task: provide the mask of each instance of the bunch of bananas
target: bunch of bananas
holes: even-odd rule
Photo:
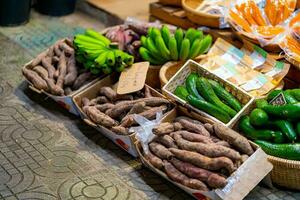
[[[172,60],[176,61],[180,60],[185,61],[188,59],[192,59],[208,51],[212,43],[212,37],[209,35],[204,36],[203,32],[190,27],[186,32],[180,28],[175,31],[174,35],[172,35],[168,27],[165,24],[160,30],[156,28],[150,27],[148,30],[147,37],[142,35],[141,40],[142,47],[140,47],[139,52],[141,56],[144,60],[148,61],[152,64],[156,65],[160,65]]]
[[[80,63],[82,63],[85,68],[90,70],[94,74],[98,74],[102,72],[105,74],[109,74],[114,71],[119,72],[123,71],[125,67],[132,65],[134,61],[134,57],[118,49],[118,44],[111,43],[111,41],[107,38],[101,34],[91,29],[87,29],[84,34],[77,34],[74,39],[74,44],[76,51],[76,60]]]

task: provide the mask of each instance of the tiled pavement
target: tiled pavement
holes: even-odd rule
[[[78,119],[60,108],[52,101],[34,93],[28,89],[26,84],[23,80],[20,71],[21,66],[32,58],[34,52],[21,48],[22,44],[10,36],[17,44],[0,34],[0,146],[0,200],[29,199],[118,199],[191,199],[185,193],[143,167],[139,162],[123,152],[111,142]],[[248,196],[246,200],[274,200],[278,199],[291,200],[300,199],[300,193],[290,192],[275,189],[271,190],[258,185]],[[7,35],[7,30],[0,28],[0,33]],[[30,30],[31,23],[26,28]]]

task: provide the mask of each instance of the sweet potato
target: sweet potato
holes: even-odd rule
[[[181,119],[177,121],[186,129],[192,132],[193,132],[206,136],[210,136],[210,133],[205,129],[203,125],[193,123],[185,119]]]
[[[140,102],[138,103],[133,105],[132,107],[127,114],[128,115],[134,114],[138,114],[146,110],[145,106],[146,108],[146,106],[145,102]]]
[[[191,151],[194,151],[206,156],[213,158],[218,157],[223,157],[221,156],[227,157],[233,160],[237,160],[241,159],[241,155],[236,151],[232,149],[219,145],[217,145],[213,143],[209,144],[205,144],[197,142],[191,142],[183,139],[181,135],[179,134],[175,134],[174,137],[176,143],[180,149]]]
[[[44,79],[44,80],[48,78],[48,71],[46,69],[39,65],[38,65],[34,67],[33,70],[34,71],[42,78]]]
[[[165,160],[163,162],[165,171],[168,177],[174,181],[179,183],[187,187],[198,190],[204,191],[208,191],[208,189],[206,185],[201,181],[196,179],[192,179],[188,177],[175,168],[171,163]]]
[[[60,70],[56,69],[53,76],[56,81],[59,75],[59,71]]]
[[[154,155],[150,152],[149,151],[147,155],[145,155],[145,156],[148,161],[156,168],[161,169],[163,168],[163,161],[158,157]]]
[[[67,65],[67,74],[64,79],[64,85],[71,86],[73,85],[78,75],[78,71],[76,65],[75,55],[73,54],[72,54],[69,59]]]
[[[95,106],[98,110],[104,113],[105,113],[105,110],[106,112],[109,108],[110,109],[114,107],[114,104],[109,103],[106,103],[102,104],[95,105]]]
[[[48,79],[50,78],[46,79],[47,84],[51,94],[59,96],[63,96],[64,94],[64,90],[55,84],[53,79]]]
[[[23,68],[23,74],[34,86],[36,88],[39,90],[41,90],[48,91],[48,87],[46,81],[39,76],[35,71],[29,70],[25,68]]]
[[[42,62],[42,66],[46,69],[47,69],[48,73],[48,77],[51,79],[53,79],[55,71],[56,70],[54,66],[51,64],[52,60],[50,57],[43,57],[41,61]]]
[[[51,46],[48,50],[47,52],[47,56],[51,58],[54,56],[54,46]]]
[[[162,106],[156,107],[155,107],[138,114],[150,120],[154,119],[156,117],[156,113],[160,112],[160,110],[163,114],[167,109],[167,106],[163,105]],[[136,124],[135,119],[134,121],[133,115],[127,115],[127,116],[123,118],[121,122],[121,126],[128,127]]]
[[[231,148],[231,147],[229,143],[225,141],[219,141],[214,144],[226,147]]]
[[[41,53],[31,62],[30,66],[31,65],[33,67],[41,63],[42,59],[47,56],[47,53],[49,52],[45,51]]]
[[[63,52],[60,50],[59,46],[61,41],[59,41],[55,43],[54,46],[54,52],[56,56],[60,57]]]
[[[210,157],[205,156],[195,152],[184,150],[177,149],[173,148],[170,148],[169,151],[177,158],[183,161],[188,162],[201,168],[207,169],[210,170],[219,170],[223,168],[225,168],[230,173],[232,173],[235,169],[233,162],[228,158],[226,157],[208,158]]]
[[[104,96],[99,96],[91,100],[91,103],[95,105],[98,104],[109,103],[109,100]]]
[[[226,141],[238,150],[245,154],[250,155],[254,153],[254,152],[250,144],[247,139],[238,133],[231,129],[221,124],[217,123],[216,123],[213,125],[215,134],[221,139]]]
[[[115,126],[111,128],[112,131],[117,134],[122,135],[128,135],[129,133],[128,129],[124,127],[120,126]]]
[[[111,117],[113,118],[117,118],[118,117],[123,113],[127,113],[134,105],[134,103],[132,102],[128,102],[128,104],[124,104],[120,105],[116,104],[114,107],[109,110],[106,111],[106,114]]]
[[[102,87],[99,92],[100,95],[104,95],[105,96],[111,101],[115,101],[116,97],[117,97],[117,93],[110,87]]]
[[[74,49],[64,42],[60,42],[62,43],[59,43],[59,47],[65,54],[69,56],[73,54],[74,54]]]
[[[172,158],[173,154],[164,146],[160,144],[155,142],[151,142],[149,145],[150,150],[157,156],[161,159],[171,160],[170,159]]]
[[[173,123],[167,122],[163,123],[161,123],[156,127],[152,129],[153,134],[158,135],[158,136],[168,134],[175,131],[181,130],[183,128],[181,124],[177,122]]]
[[[206,183],[211,187],[214,188],[223,188],[227,183],[226,179],[218,174],[195,166],[196,165],[189,164],[191,163],[181,161],[175,158],[172,158],[170,161],[177,169],[186,175],[192,178],[198,179],[205,182]]]
[[[146,106],[152,106],[150,107],[160,106],[164,104],[168,104],[171,103],[167,100],[163,98],[159,97],[150,97],[148,98],[144,98],[136,100],[137,102],[141,102],[142,101],[146,103]]]
[[[175,134],[180,134],[184,139],[192,142],[199,142],[207,144],[212,143],[214,142],[210,139],[210,138],[199,134],[193,133],[187,131],[181,130],[182,131],[178,131],[171,133],[172,138]]]
[[[69,38],[66,38],[65,41],[65,43],[69,45],[70,47],[74,48],[73,40]]]
[[[215,134],[214,133],[213,125],[209,123],[205,123],[204,126],[207,131],[211,134]]]
[[[73,90],[76,90],[83,86],[86,81],[90,79],[92,75],[91,72],[85,72],[81,74],[80,74],[75,81],[72,87]]]
[[[52,62],[53,64],[57,64],[59,61],[59,57],[55,56],[52,57]]]
[[[62,54],[60,57],[60,59],[58,65],[59,75],[57,79],[56,85],[61,88],[65,87],[64,86],[64,79],[66,75],[67,71],[66,59],[65,54]]]
[[[162,144],[167,147],[170,148],[178,148],[177,145],[176,145],[174,140],[171,136],[167,135],[165,135],[161,136],[155,137],[154,141],[155,141]]]
[[[90,106],[90,100],[88,98],[84,97],[81,99],[82,105],[82,107],[89,106]]]
[[[149,87],[147,86],[145,86],[144,93],[145,98],[149,98],[153,96],[152,95]]]
[[[98,109],[93,106],[85,106],[84,105],[83,110],[91,120],[97,124],[107,127],[111,127],[119,125],[118,124],[115,120],[106,115],[98,110]]]
[[[64,87],[64,93],[65,95],[69,95],[73,92],[71,88],[70,87],[66,87],[65,89]]]

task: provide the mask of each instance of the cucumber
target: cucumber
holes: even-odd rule
[[[261,126],[267,124],[269,120],[269,118],[267,114],[264,110],[257,108],[255,108],[250,114],[250,123],[255,126]]]
[[[222,85],[217,82],[213,80],[208,80],[217,96],[222,100],[228,105],[238,112],[239,111],[243,108],[242,107],[239,101],[223,87],[222,86]]]
[[[295,97],[291,95],[290,90],[287,90],[283,92],[285,99],[288,104],[293,104],[298,102],[296,98],[293,98]]]
[[[222,102],[215,93],[207,79],[203,77],[199,77],[196,82],[196,86],[198,91],[204,98],[204,99],[213,104],[219,107],[229,114],[229,116],[234,117],[237,113],[237,112]]]
[[[283,90],[274,90],[272,91],[268,94],[267,99],[268,102],[275,98],[279,93],[283,92]]]
[[[300,110],[300,103],[293,104],[279,105],[271,105],[267,104],[265,100],[260,100],[259,105],[257,100],[257,103],[256,101],[257,106],[264,110],[267,114],[283,119],[290,120],[295,120],[300,119],[300,114],[299,116]]]
[[[187,101],[187,97],[189,94],[187,90],[184,86],[177,86],[177,87],[174,92],[174,94],[183,100]]]
[[[296,131],[299,137],[300,137],[300,122],[297,122],[296,127]]]
[[[272,155],[273,156],[291,160],[300,160],[300,145],[299,143],[295,144],[274,144],[264,141],[260,140],[256,140],[255,143],[259,145],[268,155]]]
[[[298,100],[296,101],[300,101],[300,89],[293,89],[289,90],[290,94],[296,99]]]
[[[246,137],[251,139],[254,140],[263,140],[272,141],[276,143],[282,143],[284,142],[284,138],[283,134],[279,131],[275,131],[271,130],[263,129],[258,130],[256,129],[251,125],[249,116],[245,116],[243,117],[242,117],[239,123],[239,129],[244,133]]]
[[[192,95],[188,95],[187,100],[191,105],[207,113],[225,123],[227,123],[229,122],[231,118],[230,117],[227,113],[218,107],[210,103],[203,100],[198,99]]]
[[[202,96],[199,93],[196,87],[196,82],[198,78],[198,74],[196,73],[191,73],[186,79],[186,88],[189,93],[190,94],[197,98],[201,100],[204,100]]]
[[[295,131],[291,122],[284,120],[275,120],[274,122],[270,122],[271,125],[273,125],[279,129],[280,129],[283,134],[287,137],[289,141],[293,142],[297,139],[297,135]]]

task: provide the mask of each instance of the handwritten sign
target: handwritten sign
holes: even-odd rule
[[[117,89],[117,93],[120,94],[126,94],[134,92],[141,90],[144,86],[149,66],[149,62],[140,62],[134,64],[129,68],[126,69],[121,73]]]
[[[283,93],[281,92],[269,102],[269,104],[274,105],[285,105],[287,103]]]

